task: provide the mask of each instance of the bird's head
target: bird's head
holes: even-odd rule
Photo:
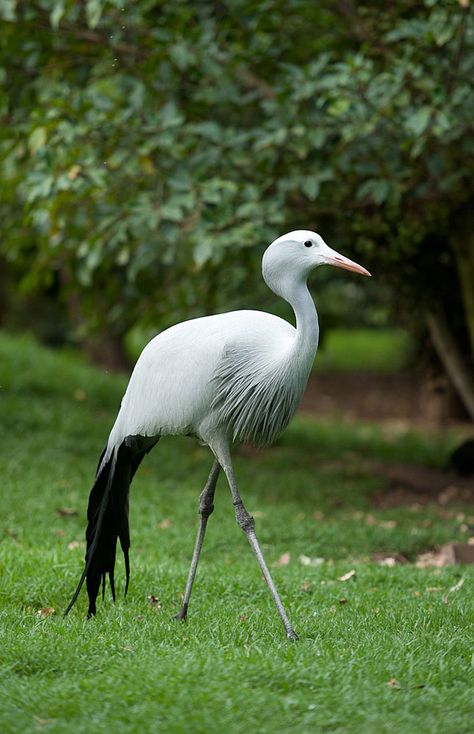
[[[371,274],[363,267],[329,247],[318,233],[307,230],[296,230],[279,237],[273,241],[264,254],[262,265],[264,278],[268,282],[276,277],[281,278],[283,273],[289,271],[292,275],[306,279],[311,270],[323,264],[329,264],[368,276]]]

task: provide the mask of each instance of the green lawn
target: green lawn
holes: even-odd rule
[[[359,328],[347,329],[339,328],[330,330],[323,336],[316,360],[316,366],[317,370],[341,371],[356,370],[371,371],[394,372],[405,366],[410,349],[410,342],[409,335],[401,329],[387,328],[370,329],[366,328]]]
[[[307,417],[298,417],[277,445],[263,452],[240,450],[234,462],[245,502],[256,515],[257,530],[300,642],[288,643],[246,540],[235,523],[228,490],[221,481],[186,624],[173,622],[183,591],[197,523],[197,499],[211,463],[208,451],[189,439],[164,439],[143,463],[133,484],[131,501],[132,577],[128,598],[112,605],[108,593],[95,619],[87,622],[85,592],[67,619],[62,616],[82,568],[85,506],[95,467],[126,381],[80,364],[76,357],[43,351],[29,339],[0,335],[0,457],[3,486],[0,522],[0,732],[80,732],[262,733],[472,734],[474,710],[472,687],[474,642],[473,567],[418,569],[413,564],[385,568],[370,561],[373,551],[398,551],[413,560],[419,552],[441,542],[466,539],[459,512],[473,516],[473,508],[456,506],[441,514],[436,506],[379,511],[371,506],[370,496],[382,483],[366,469],[368,457],[442,465],[455,439],[455,434],[417,433],[385,433],[376,425],[321,422]],[[302,565],[298,556],[325,559],[318,565]],[[49,606],[57,613],[44,619],[37,612]],[[119,590],[124,587],[121,561],[116,574]],[[338,578],[352,569],[357,573],[347,582]],[[292,554],[288,564],[277,563],[286,552]]]

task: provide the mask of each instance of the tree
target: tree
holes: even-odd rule
[[[0,43],[3,73],[1,147],[3,162],[0,214],[4,223],[3,252],[26,286],[40,287],[58,281],[62,295],[72,294],[88,325],[107,326],[120,335],[135,321],[166,321],[235,304],[243,285],[259,288],[259,258],[263,245],[282,230],[309,224],[331,234],[331,242],[349,252],[357,249],[394,290],[398,310],[411,311],[412,324],[435,323],[456,348],[456,374],[463,373],[464,399],[473,389],[465,372],[474,345],[474,239],[465,212],[472,197],[473,27],[468,0],[399,1],[382,8],[379,3],[342,1],[315,3],[299,0],[255,2],[249,0],[166,3],[150,0],[124,4],[115,0],[38,0],[26,3],[9,0],[0,7],[7,22]],[[439,314],[449,306],[447,325]]]

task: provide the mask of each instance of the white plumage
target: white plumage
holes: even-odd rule
[[[95,599],[100,581],[109,573],[113,595],[113,567],[116,541],[119,536],[126,558],[128,585],[128,486],[144,454],[165,434],[195,435],[212,449],[215,462],[200,502],[201,521],[182,608],[178,618],[185,617],[208,516],[212,512],[214,491],[220,469],[226,474],[234,502],[237,520],[249,539],[273,596],[288,636],[296,637],[281,603],[256,539],[253,520],[243,507],[232,470],[230,447],[234,442],[271,443],[286,426],[297,408],[305,388],[317,348],[319,332],[317,313],[306,283],[309,272],[320,264],[328,263],[368,275],[365,269],[329,248],[317,233],[300,229],[278,238],[265,251],[262,266],[263,278],[272,290],[290,303],[295,313],[296,327],[266,312],[245,310],[204,317],[177,324],[158,335],[146,346],[136,364],[101,460],[89,504],[86,567],[70,607],[74,602],[86,576],[90,600],[89,614],[95,613]]]

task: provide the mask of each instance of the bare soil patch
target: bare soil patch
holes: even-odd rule
[[[301,406],[302,410],[325,415],[330,414],[339,415],[347,419],[359,420],[405,422],[415,425],[428,425],[434,427],[442,427],[455,424],[471,425],[451,389],[442,378],[430,379],[413,370],[409,371],[390,373],[353,372],[316,372],[311,375]]]

